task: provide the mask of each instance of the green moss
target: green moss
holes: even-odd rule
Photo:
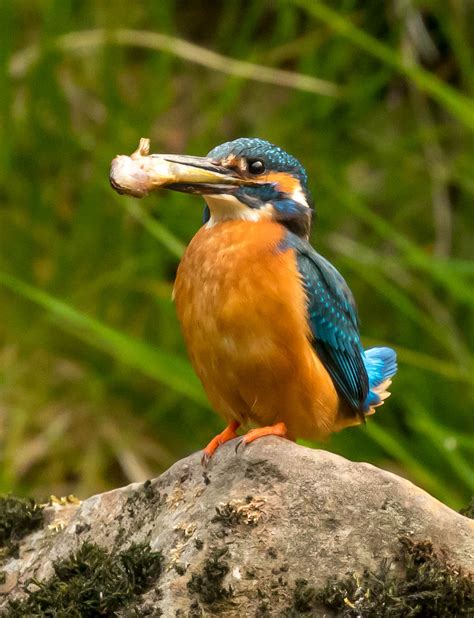
[[[130,517],[135,517],[137,512],[142,510],[141,507],[146,505],[147,509],[153,508],[158,509],[162,503],[162,497],[159,491],[149,479],[131,495],[126,499],[125,509]]]
[[[39,506],[32,498],[19,498],[11,496],[0,496],[0,555],[7,556],[11,555],[16,556],[18,553],[18,545],[20,540],[29,533],[42,526],[43,521],[43,507]]]
[[[224,578],[229,571],[229,567],[227,562],[223,558],[228,552],[227,548],[215,549],[205,563],[202,572],[198,574],[193,574],[191,579],[187,585],[189,590],[198,594],[201,601],[205,603],[211,604],[217,601],[225,599],[231,596],[232,592],[231,588],[223,588],[222,583]]]
[[[294,583],[296,584],[294,594],[294,608],[297,612],[304,613],[310,612],[314,608],[317,598],[317,592],[315,588],[309,585],[307,581],[303,579],[299,579]]]
[[[330,582],[325,588],[314,595],[303,597],[308,600],[309,612],[318,602],[337,612],[337,616],[349,618],[359,616],[366,618],[394,618],[417,617],[443,618],[474,615],[474,582],[458,567],[452,564],[440,550],[435,550],[430,541],[416,542],[404,537],[402,543],[401,559],[405,569],[405,577],[401,579],[392,573],[387,563],[377,575],[366,571],[361,579],[354,576],[346,579]],[[295,604],[301,595],[297,587],[295,594]]]
[[[117,610],[125,606],[146,590],[159,578],[162,568],[162,556],[160,552],[153,552],[147,544],[133,544],[127,549],[120,552],[109,552],[95,544],[85,542],[76,553],[53,564],[54,576],[49,580],[42,582],[33,580],[29,585],[27,597],[22,600],[10,600],[8,610],[4,615],[9,618],[18,618],[26,616],[69,616],[74,617],[115,616]],[[29,591],[32,583],[36,586],[35,590]]]

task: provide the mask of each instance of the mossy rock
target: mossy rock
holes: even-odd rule
[[[405,537],[400,539],[401,547],[396,570],[391,568],[392,564],[386,561],[379,572],[375,574],[366,570],[361,578],[356,575],[340,579],[333,579],[322,589],[317,590],[305,580],[298,580],[294,593],[294,608],[297,613],[310,613],[316,608],[323,606],[333,611],[341,618],[442,618],[466,616],[474,616],[474,579],[449,560],[444,552],[435,549],[430,541],[417,542]],[[398,573],[400,564],[403,569],[403,577]]]
[[[65,559],[59,560],[53,564],[54,576],[44,581],[32,580],[27,588],[26,598],[18,600],[10,600],[9,605],[4,614],[5,618],[23,618],[27,616],[66,616],[86,618],[100,616],[117,616],[116,612],[130,603],[158,581],[162,570],[162,556],[160,552],[153,552],[147,544],[133,544],[127,549],[120,552],[109,552],[95,544],[85,542],[79,550]]]
[[[264,438],[236,454],[234,442],[222,446],[204,474],[199,452],[178,463],[157,479],[94,496],[80,504],[54,505],[44,508],[45,527],[20,539],[20,558],[7,557],[3,566],[6,581],[0,585],[0,615],[52,615],[183,616],[259,616],[387,616],[467,616],[472,611],[472,574],[474,570],[474,522],[442,504],[406,480],[364,463],[351,462],[325,451],[308,449],[277,438]]]

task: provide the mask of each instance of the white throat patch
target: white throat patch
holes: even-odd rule
[[[303,192],[301,188],[302,187],[298,187],[290,194],[290,199],[309,209],[309,205]]]
[[[231,195],[206,195],[204,198],[209,208],[211,215],[209,220],[206,224],[207,228],[212,227],[218,223],[225,221],[236,220],[258,221],[262,219],[266,219],[271,218],[273,209],[270,204],[259,209],[252,208],[247,206]]]

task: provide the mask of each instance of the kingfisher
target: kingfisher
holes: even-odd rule
[[[161,155],[173,169],[172,181],[164,188],[202,195],[205,201],[203,224],[188,246],[178,268],[173,294],[178,316],[191,362],[213,407],[226,421],[227,427],[209,443],[203,452],[203,462],[207,463],[220,445],[236,437],[240,426],[253,426],[237,444],[246,445],[264,436],[274,435],[292,439],[325,440],[332,433],[364,422],[389,395],[388,388],[397,369],[396,352],[386,346],[364,350],[361,343],[356,305],[350,289],[337,269],[309,244],[314,208],[306,171],[298,160],[277,146],[259,138],[241,138],[217,146],[204,157]]]

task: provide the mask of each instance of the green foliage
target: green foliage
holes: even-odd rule
[[[44,616],[53,615],[85,617],[102,616],[116,616],[117,611],[125,606],[157,582],[162,570],[162,555],[158,552],[153,552],[147,544],[133,544],[127,549],[120,552],[109,552],[95,544],[85,542],[78,551],[67,558],[59,560],[53,564],[54,574],[48,581],[31,581],[26,599],[10,601],[8,609],[4,615],[10,618],[29,616]]]
[[[196,197],[168,193],[140,202],[117,196],[108,185],[108,167],[115,154],[132,152],[141,136],[151,137],[153,151],[203,154],[219,143],[240,136],[260,136],[281,145],[301,160],[308,170],[317,210],[313,244],[343,272],[357,298],[366,345],[391,344],[399,351],[400,370],[392,386],[392,397],[363,428],[341,432],[325,446],[350,458],[366,460],[405,475],[454,507],[461,507],[473,492],[474,314],[473,217],[474,34],[468,26],[474,17],[471,2],[420,2],[381,6],[352,1],[299,1],[203,3],[171,0],[109,3],[25,0],[4,5],[0,22],[0,58],[7,71],[0,72],[0,361],[0,491],[87,495],[129,481],[153,477],[179,457],[204,445],[222,424],[210,410],[187,361],[171,298],[174,275],[181,251],[200,225],[202,204]]]

